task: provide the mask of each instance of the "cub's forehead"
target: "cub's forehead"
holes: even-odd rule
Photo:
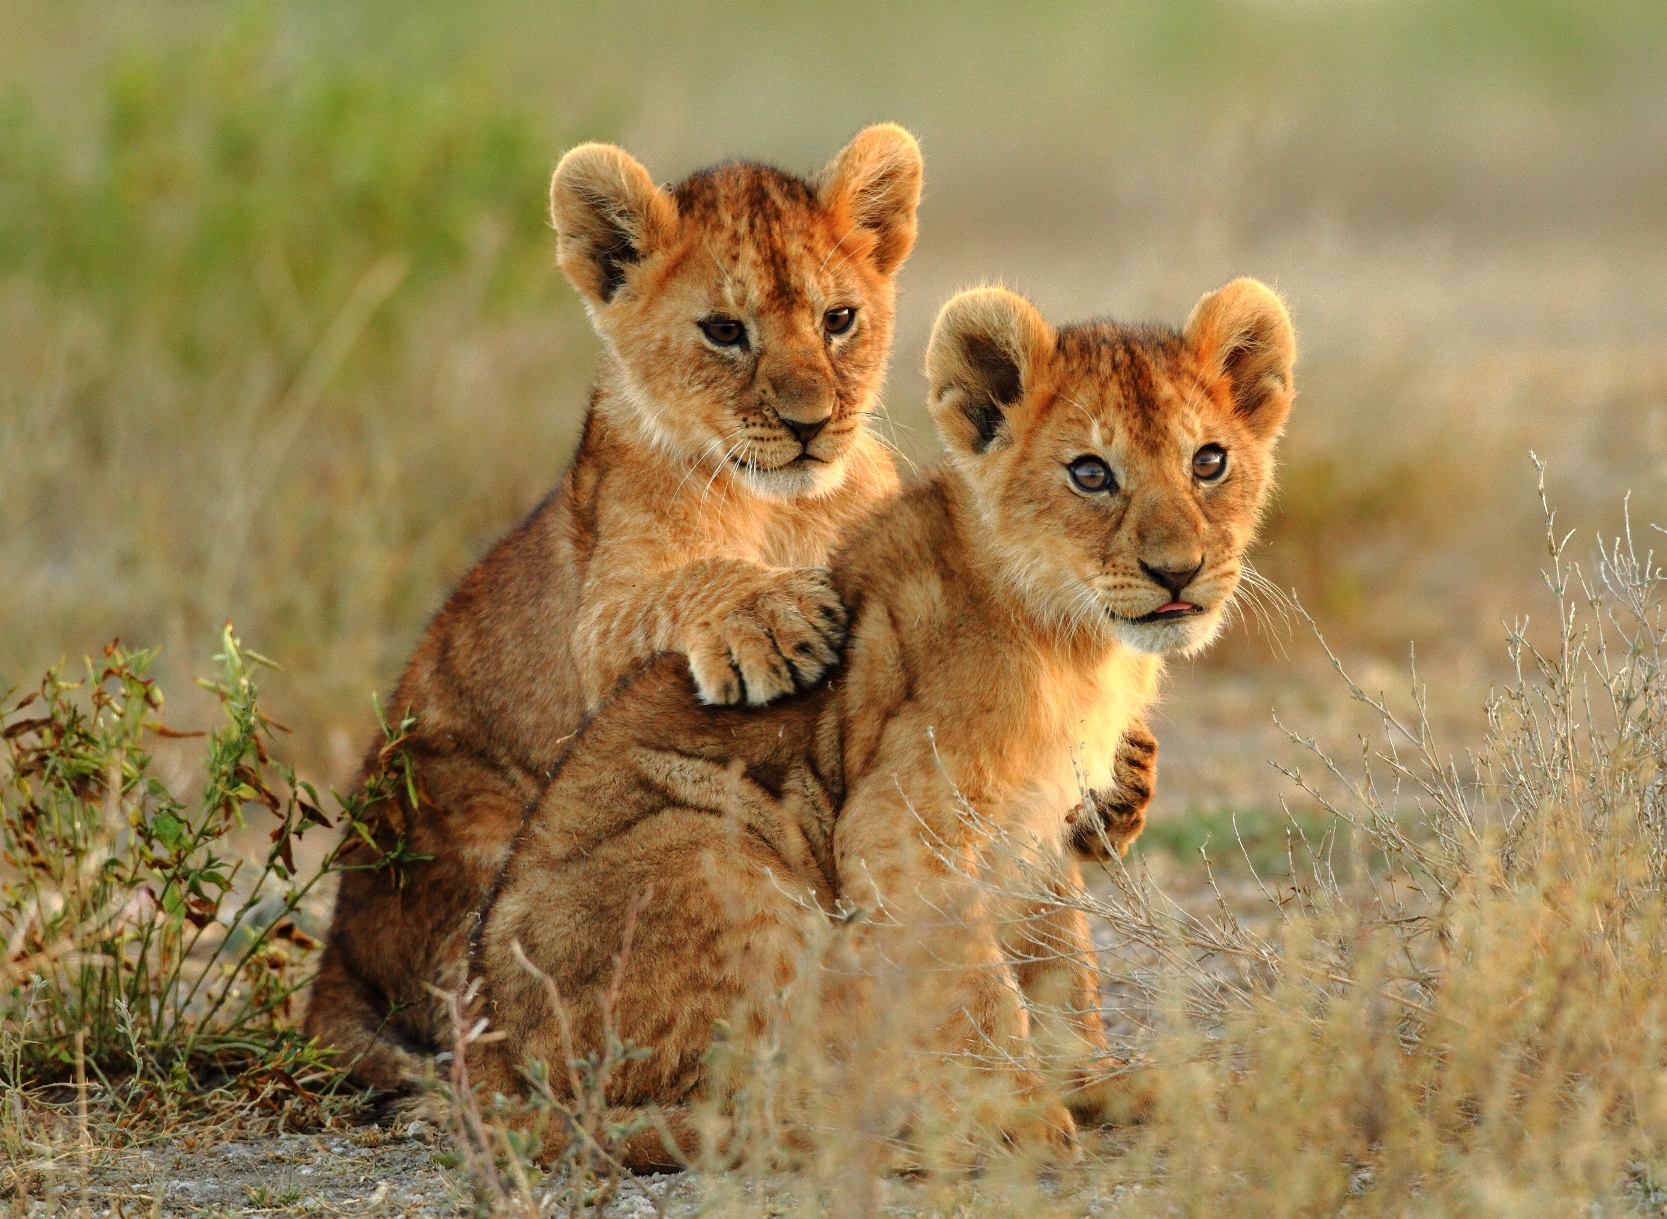
[[[1206,387],[1200,367],[1179,332],[1161,325],[1137,326],[1101,321],[1062,328],[1057,334],[1052,363],[1056,396],[1048,417],[1053,429],[1077,437],[1095,433],[1109,444],[1117,437],[1152,442],[1197,428],[1217,408]]]
[[[697,172],[670,189],[685,234],[700,242],[733,250],[748,246],[786,248],[792,243],[827,239],[831,222],[810,184],[795,176],[767,166],[735,161]]]
[[[841,239],[810,183],[781,170],[744,162],[732,162],[694,173],[669,191],[679,213],[683,265],[729,278],[729,288],[756,297],[792,298],[801,295],[809,283],[838,279],[846,261],[834,256]]]

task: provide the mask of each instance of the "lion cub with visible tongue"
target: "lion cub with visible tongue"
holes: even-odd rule
[[[852,617],[844,667],[830,684],[756,713],[706,707],[676,658],[657,660],[589,723],[532,814],[485,914],[474,963],[496,1039],[476,1044],[469,1061],[487,1092],[517,1093],[523,1056],[553,1064],[601,1052],[611,1032],[643,1050],[609,1076],[610,1121],[630,1125],[632,1106],[658,1106],[674,1149],[641,1124],[623,1154],[636,1167],[667,1162],[696,1148],[686,1104],[770,1085],[770,1074],[725,1078],[708,1052],[716,1025],[728,1021],[727,1052],[770,1060],[785,997],[824,1065],[799,1097],[814,1107],[799,1128],[854,1125],[867,1140],[939,1126],[955,1141],[979,1130],[1057,1153],[1075,1130],[1064,1097],[1074,1074],[1046,1071],[1046,1056],[1103,1052],[1087,928],[1054,897],[1076,882],[1069,811],[1084,789],[1112,783],[1119,740],[1153,700],[1164,653],[1193,653],[1217,633],[1272,480],[1273,448],[1291,404],[1294,339],[1283,304],[1259,282],[1241,279],[1201,299],[1184,331],[1095,322],[1053,330],[1022,297],[986,288],[952,299],[936,323],[927,358],[932,411],[949,456],[861,529],[839,555],[832,579]],[[809,945],[828,939],[835,900],[856,916],[837,935],[846,972],[801,968]],[[616,983],[614,962],[626,926],[635,932]]]
[[[416,808],[400,793],[375,810],[376,843],[354,843],[307,1016],[307,1030],[335,1048],[358,1082],[400,1088],[451,1031],[428,986],[458,983],[469,930],[528,807],[581,721],[633,666],[660,652],[679,652],[704,703],[761,705],[814,683],[836,662],[847,616],[824,568],[835,543],[898,485],[891,459],[865,425],[881,388],[893,331],[895,276],[915,241],[922,164],[915,140],[899,126],[865,129],[812,181],[744,162],[719,165],[662,190],[622,149],[593,143],[568,152],[553,175],[551,203],[561,269],[581,294],[604,349],[578,453],[557,489],[464,579],[431,625],[387,705],[417,721],[401,745],[415,767]],[[380,741],[365,762],[367,774],[381,767]]]

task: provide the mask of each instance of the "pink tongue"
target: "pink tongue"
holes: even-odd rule
[[[1155,612],[1160,614],[1178,611],[1190,610],[1194,608],[1190,603],[1179,601],[1172,601],[1159,607]]]

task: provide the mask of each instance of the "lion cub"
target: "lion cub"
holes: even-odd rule
[[[695,1146],[685,1105],[729,1091],[707,1053],[716,1024],[727,1020],[729,1044],[764,1046],[779,1027],[783,992],[846,1072],[824,1097],[872,1090],[888,1071],[906,1076],[895,1130],[959,1120],[1055,1151],[1070,1145],[1074,1122],[1037,1054],[1035,1012],[1051,1007],[1090,1055],[1104,1044],[1086,926],[1047,897],[1079,881],[1067,850],[1078,830],[1067,813],[1087,789],[1112,786],[1119,740],[1153,700],[1165,654],[1200,650],[1219,630],[1272,479],[1273,449],[1292,401],[1293,332],[1279,298],[1254,280],[1238,280],[1201,300],[1183,331],[1095,322],[1053,330],[1024,298],[993,288],[960,294],[941,311],[927,355],[932,411],[949,456],[862,527],[837,558],[832,579],[852,618],[844,665],[833,682],[751,715],[708,706],[676,658],[657,659],[588,724],[531,815],[485,915],[474,959],[488,1018],[504,1036],[473,1048],[471,1063],[485,1089],[515,1095],[523,1055],[558,1064],[569,1054],[549,994],[561,994],[579,1055],[601,1048],[602,1008],[623,926],[634,919],[634,939],[618,992],[618,1036],[652,1052],[614,1069],[611,1104],[661,1107],[675,1149],[648,1129],[625,1150],[631,1164],[665,1163]],[[799,966],[836,903],[862,914],[844,928],[844,980]],[[982,1082],[962,1090],[940,1088],[939,1067]]]
[[[812,181],[753,164],[726,163],[663,189],[622,149],[590,143],[568,152],[554,173],[550,199],[560,268],[582,296],[603,350],[579,449],[557,489],[465,578],[432,623],[388,704],[417,718],[402,746],[414,765],[418,803],[384,803],[375,844],[355,844],[308,1011],[306,1029],[337,1049],[358,1082],[396,1089],[418,1070],[444,1026],[426,984],[455,984],[465,956],[467,931],[522,819],[565,743],[623,674],[657,652],[679,652],[702,703],[757,706],[809,686],[837,661],[847,615],[824,567],[837,540],[898,485],[892,461],[866,425],[881,389],[893,329],[894,279],[915,241],[922,164],[915,140],[899,126],[866,128]],[[394,845],[427,861],[382,864]]]

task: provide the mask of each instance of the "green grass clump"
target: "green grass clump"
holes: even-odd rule
[[[156,654],[109,645],[77,684],[54,668],[36,691],[6,706],[3,731],[7,768],[0,780],[0,998],[0,1090],[22,1095],[76,1076],[102,1082],[102,1099],[122,1109],[161,1094],[173,1108],[224,1085],[262,1097],[313,1102],[335,1076],[328,1055],[299,1035],[297,1005],[316,943],[294,918],[312,891],[336,871],[341,844],[333,842],[318,865],[298,868],[294,851],[306,833],[334,833],[314,788],[268,751],[278,726],[260,709],[255,673],[269,662],[241,645],[227,625],[216,679],[200,683],[220,701],[225,721],[206,733],[178,733],[159,722],[162,692],[148,675]],[[202,738],[202,775],[189,802],[164,780],[149,744],[158,738]],[[344,822],[359,826],[374,790],[346,801]]]

